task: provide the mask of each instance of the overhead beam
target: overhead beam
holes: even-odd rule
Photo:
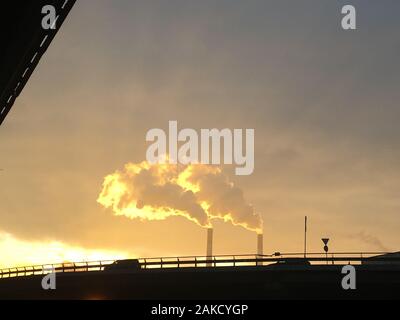
[[[2,7],[0,14],[0,100],[0,127],[13,106],[15,101],[22,91],[43,55],[54,38],[76,1],[77,0],[9,0],[7,6]],[[42,20],[44,16],[41,9],[46,5],[52,5],[55,9],[57,16],[56,25],[56,29],[44,29],[42,26]]]

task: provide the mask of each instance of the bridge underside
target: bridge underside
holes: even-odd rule
[[[10,111],[16,99],[23,89],[44,53],[45,52],[73,6],[76,0],[13,0],[1,5],[0,16],[0,31],[1,35],[0,52],[0,126]],[[42,28],[42,20],[44,16],[41,9],[46,5],[53,5],[58,16],[55,30],[46,30]]]
[[[41,286],[43,276],[21,277],[0,280],[0,299],[139,299],[143,300],[152,299],[170,300],[175,299],[304,299],[397,299],[400,291],[400,268],[391,266],[357,266],[357,290],[343,290],[341,284],[342,279],[341,266],[324,266],[293,266],[288,268],[248,267],[192,268],[180,268],[128,271],[109,271],[69,273],[57,274],[56,279],[56,290],[44,291]]]

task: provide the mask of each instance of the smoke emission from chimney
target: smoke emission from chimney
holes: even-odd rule
[[[138,164],[128,163],[122,171],[118,171],[105,177],[102,190],[97,200],[102,206],[112,209],[115,215],[127,217],[131,219],[150,220],[164,220],[172,216],[182,216],[205,228],[212,228],[212,219],[219,219],[237,226],[241,226],[251,231],[261,233],[263,221],[260,215],[254,211],[253,206],[247,203],[244,198],[243,191],[232,183],[219,167],[208,165],[198,164],[185,166],[169,164],[150,164],[146,161]]]

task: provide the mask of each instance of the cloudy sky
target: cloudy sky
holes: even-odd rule
[[[309,217],[309,251],[322,251],[321,237],[331,237],[331,251],[378,251],[399,249],[400,203],[400,105],[400,66],[398,59],[400,52],[400,4],[398,0],[368,1],[350,1],[357,7],[357,31],[341,30],[341,7],[349,1],[313,0],[235,1],[140,0],[79,0],[73,9],[0,130],[0,194],[0,267],[10,263],[51,262],[47,259],[75,259],[83,257],[146,256],[201,255],[205,253],[205,229],[181,217],[174,217],[161,221],[138,221],[115,215],[96,201],[102,189],[103,178],[129,162],[138,163],[145,159],[147,145],[144,135],[151,128],[167,129],[169,120],[177,120],[180,128],[255,128],[255,173],[247,177],[234,176],[234,166],[225,168],[225,172],[242,190],[246,199],[264,219],[265,252],[299,252],[303,250],[303,223],[305,214]],[[253,232],[220,221],[215,223],[215,254],[255,253],[256,237]]]

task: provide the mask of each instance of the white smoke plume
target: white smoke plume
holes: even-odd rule
[[[125,216],[132,219],[151,220],[164,220],[171,216],[182,216],[194,222],[203,227],[212,227],[212,219],[222,219],[235,225],[260,233],[262,232],[262,220],[260,215],[254,212],[254,208],[245,201],[242,190],[231,183],[218,167],[199,164],[184,166],[168,164],[150,164],[146,162],[138,164],[127,164],[123,170],[105,177],[102,190],[97,201],[106,208],[111,208],[115,214]]]

